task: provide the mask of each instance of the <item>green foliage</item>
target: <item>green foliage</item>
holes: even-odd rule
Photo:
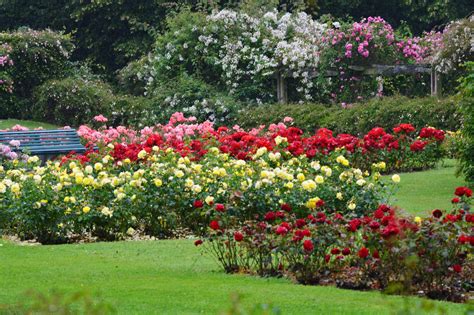
[[[123,126],[133,126],[138,128],[142,128],[146,126],[155,125],[158,121],[153,121],[151,113],[153,112],[152,101],[148,98],[136,96],[123,95],[115,96],[111,106],[112,110],[109,114],[109,124],[116,126],[120,125]]]
[[[331,129],[337,133],[364,134],[374,127],[379,126],[389,129],[400,123],[410,123],[418,128],[429,126],[445,130],[458,130],[461,126],[462,117],[458,112],[458,100],[453,97],[442,99],[428,97],[411,99],[406,97],[395,96],[373,99],[365,103],[356,104],[351,108],[345,109],[333,106],[329,107],[321,104],[288,104],[284,105],[278,104],[258,106],[246,109],[237,119],[237,123],[245,127],[254,127],[262,124],[277,123],[287,116],[294,118],[295,125],[311,133],[317,128],[324,127]]]
[[[460,94],[463,98],[461,101],[461,109],[464,116],[464,124],[462,132],[463,134],[463,147],[461,151],[461,171],[465,176],[467,181],[474,185],[474,99],[473,101],[474,93],[474,62],[466,62],[467,74],[460,81]]]
[[[238,114],[238,109],[244,106],[231,97],[220,92],[214,87],[193,76],[182,75],[169,82],[165,83],[154,90],[152,97],[153,106],[152,111],[153,115],[149,116],[149,124],[168,121],[169,117],[175,112],[183,112],[185,116],[195,116],[200,121],[210,120],[220,124],[228,123],[234,119]]]
[[[115,314],[116,310],[110,305],[101,301],[96,297],[87,292],[78,292],[71,294],[65,294],[58,292],[54,292],[47,294],[31,290],[26,293],[23,302],[16,305],[0,305],[0,313],[4,314],[56,314],[71,315],[88,314],[92,315]]]
[[[404,26],[408,26],[414,33],[419,34],[423,31],[430,31],[434,26],[445,24],[451,21],[464,17],[474,10],[474,3],[469,0],[444,0],[424,1],[402,0],[382,1],[324,0],[317,0],[317,15],[322,15],[329,14],[335,17],[340,18],[350,17],[357,20],[363,17],[372,16],[382,16],[395,27]]]
[[[139,1],[129,0],[112,1],[112,0],[95,1],[69,0],[72,7],[70,15],[72,22],[72,30],[78,46],[75,57],[81,60],[87,59],[104,66],[109,73],[123,67],[129,62],[148,52],[151,48],[154,40],[154,35],[161,30],[166,15],[171,9],[175,9],[177,4],[164,0]]]
[[[101,114],[107,115],[109,112],[114,100],[112,91],[109,85],[100,81],[74,77],[70,77],[64,79],[48,81],[36,89],[34,94],[35,104],[32,111],[35,119],[61,125],[66,125],[77,126],[83,123],[91,121],[94,116]]]
[[[29,115],[30,99],[34,88],[48,80],[62,77],[69,67],[68,63],[68,59],[74,47],[69,36],[48,30],[38,31],[24,28],[13,32],[6,32],[0,33],[0,43],[8,44],[11,48],[9,55],[13,61],[13,65],[9,71],[10,77],[14,83],[13,92],[9,100],[5,102],[0,117],[26,117]]]
[[[146,82],[142,80],[145,74],[148,69],[147,67],[148,57],[143,57],[133,61],[128,64],[118,72],[117,78],[118,84],[121,90],[125,93],[138,96],[139,95],[144,95],[146,86]]]

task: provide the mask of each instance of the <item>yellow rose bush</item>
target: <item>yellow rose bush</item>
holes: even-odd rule
[[[256,153],[249,160],[240,160],[211,146],[199,160],[185,157],[170,148],[140,151],[138,161],[116,160],[108,154],[110,147],[100,153],[89,154],[87,161],[71,158],[60,161],[50,161],[44,165],[32,158],[27,162],[13,161],[0,170],[0,202],[1,228],[7,233],[16,234],[25,239],[34,238],[47,243],[74,241],[88,235],[101,240],[113,240],[125,237],[130,228],[145,234],[160,237],[172,236],[176,228],[185,228],[196,234],[205,233],[210,220],[210,212],[215,204],[225,204],[229,211],[242,221],[259,217],[281,204],[291,204],[295,214],[303,217],[317,208],[328,213],[337,211],[362,216],[382,202],[387,188],[380,178],[380,165],[374,164],[372,173],[351,167],[350,160],[338,152],[330,153],[324,163],[311,159],[304,155],[294,156],[288,152],[275,153],[262,150]]]

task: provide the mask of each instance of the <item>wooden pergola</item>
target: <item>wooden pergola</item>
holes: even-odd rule
[[[349,66],[349,69],[356,71],[363,75],[383,77],[384,76],[392,76],[402,74],[409,74],[426,73],[430,74],[431,80],[431,96],[441,96],[441,77],[439,72],[435,71],[434,67],[427,65],[382,65],[374,64],[369,66]],[[286,77],[279,71],[277,74],[277,98],[279,103],[284,104],[288,103],[288,89]],[[337,71],[331,70],[326,72],[326,76],[330,77],[339,75]],[[309,71],[309,77],[313,78],[318,74],[315,70]],[[378,90],[383,90],[383,85],[382,80],[380,80]]]

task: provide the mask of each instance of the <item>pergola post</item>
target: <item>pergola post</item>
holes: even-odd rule
[[[278,72],[277,75],[277,95],[278,103],[283,104],[289,103],[288,102],[287,83],[285,78],[284,77],[281,72]]]
[[[431,95],[433,96],[440,97],[441,95],[441,74],[435,70],[435,67],[432,67],[431,72]]]

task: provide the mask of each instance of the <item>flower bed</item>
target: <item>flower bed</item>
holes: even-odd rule
[[[292,204],[282,204],[255,220],[249,220],[237,226],[232,213],[223,205],[216,206],[211,210],[213,219],[209,226],[209,235],[205,242],[205,249],[216,258],[226,272],[247,272],[267,276],[284,275],[304,284],[334,284],[339,287],[354,289],[383,289],[391,293],[418,294],[433,298],[461,301],[467,299],[466,292],[472,289],[474,262],[472,255],[474,243],[474,214],[469,210],[473,192],[465,187],[457,187],[451,213],[437,209],[426,219],[400,216],[393,208],[383,204],[359,217],[344,211],[332,213],[319,209],[304,217],[294,211]],[[199,240],[194,244],[201,245],[203,241]]]
[[[380,172],[428,166],[439,160],[440,144],[444,137],[444,132],[431,128],[423,128],[415,140],[413,127],[408,124],[398,125],[390,135],[381,128],[375,128],[362,138],[346,135],[334,136],[328,129],[321,129],[311,136],[304,136],[300,129],[280,124],[247,132],[236,126],[231,130],[225,127],[215,129],[210,122],[196,123],[194,118],[185,118],[181,113],[175,113],[168,124],[136,131],[121,127],[92,129],[83,125],[78,131],[90,146],[97,146],[98,150],[91,150],[83,155],[70,155],[41,166],[37,158],[24,156],[23,160],[5,160],[0,173],[1,227],[9,233],[14,233],[23,238],[35,238],[43,242],[65,242],[88,236],[106,240],[119,239],[136,232],[159,237],[173,236],[176,230],[184,228],[195,234],[205,233],[211,215],[203,205],[227,204],[240,223],[265,213],[277,203],[290,203],[298,215],[306,215],[317,208],[328,213],[340,211],[361,217],[387,198],[386,186],[381,180]],[[96,123],[107,123],[107,117],[96,116]],[[398,175],[393,175],[394,183],[399,181]]]
[[[301,129],[291,126],[293,119],[287,116],[282,123],[263,126],[246,131],[238,126],[231,128],[223,127],[215,128],[211,122],[197,123],[195,118],[186,118],[180,113],[175,113],[167,125],[158,125],[152,128],[146,127],[140,131],[132,130],[124,127],[110,128],[102,127],[96,130],[84,125],[79,128],[79,134],[89,145],[101,147],[100,154],[109,154],[117,160],[129,159],[133,161],[139,160],[139,153],[143,150],[149,153],[155,145],[161,149],[171,148],[184,156],[197,159],[204,155],[210,147],[218,147],[221,153],[226,153],[237,159],[248,160],[261,149],[281,154],[290,152],[295,157],[303,155],[312,160],[324,161],[330,152],[341,152],[349,156],[354,166],[369,171],[373,164],[381,161],[385,161],[382,171],[388,172],[417,170],[433,167],[443,156],[442,144],[446,134],[441,130],[429,127],[422,128],[419,132],[410,124],[400,124],[393,128],[393,133],[389,133],[380,127],[374,128],[361,138],[348,134],[334,135],[332,131],[325,128],[318,129],[313,135],[305,135]],[[87,154],[79,158],[87,160],[89,155]],[[106,148],[108,144],[113,144],[110,149]]]

